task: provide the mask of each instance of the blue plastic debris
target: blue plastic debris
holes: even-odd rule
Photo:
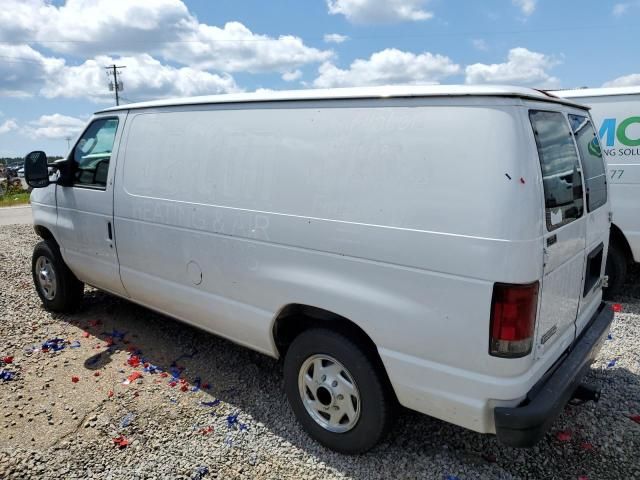
[[[613,336],[610,334],[608,334],[607,339],[608,340],[613,340]]]
[[[113,328],[112,332],[103,332],[103,334],[108,336],[112,338],[115,342],[116,339],[123,340],[127,334],[127,332],[121,332]]]
[[[242,423],[239,424],[239,429],[241,432],[244,431],[248,431],[248,426],[246,424]]]
[[[191,390],[193,392],[200,390],[201,386],[201,379],[199,376],[194,379],[194,385]]]
[[[210,407],[214,407],[220,404],[221,402],[221,400],[217,399],[212,400],[214,401],[206,402],[201,402],[202,407],[203,406]]]
[[[43,351],[59,351],[65,348],[65,340],[60,338],[56,338],[47,340],[42,344],[41,349]]]
[[[238,414],[232,414],[227,417],[227,422],[228,428],[233,428],[238,422]]]
[[[4,382],[13,380],[15,377],[15,372],[3,369],[1,370],[0,371],[0,379]]]
[[[209,472],[209,471],[208,467],[204,466],[198,466],[195,470],[192,476],[192,480],[200,480],[204,478]]]
[[[122,419],[120,423],[120,428],[125,428],[129,426],[135,417],[135,415],[134,414],[130,412],[125,415]]]
[[[162,373],[163,369],[155,365],[149,363],[145,368],[144,366],[144,372],[149,373],[151,374]]]
[[[611,368],[615,366],[617,362],[617,359],[614,359],[608,362],[610,363],[607,364],[607,368]]]
[[[460,480],[459,477],[458,477],[454,475],[448,475],[446,478],[446,480]]]
[[[77,341],[75,341],[70,344],[70,348],[79,348],[81,346],[80,342],[76,340]]]

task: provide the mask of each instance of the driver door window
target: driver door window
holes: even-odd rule
[[[106,189],[106,185],[110,159],[118,124],[118,118],[107,118],[97,120],[91,123],[76,145],[73,154],[73,158],[74,186],[81,186],[100,189]]]

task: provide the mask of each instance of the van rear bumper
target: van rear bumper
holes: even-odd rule
[[[607,337],[614,315],[611,307],[602,302],[588,325],[567,351],[528,393],[525,400],[518,407],[495,407],[494,412],[496,435],[503,444],[514,447],[531,447],[540,440],[573,395]]]

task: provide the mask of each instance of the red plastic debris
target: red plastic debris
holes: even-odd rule
[[[639,424],[640,424],[640,415],[634,415],[629,417],[630,419],[631,420]]]
[[[112,337],[107,337],[105,341],[106,341],[106,346],[109,347],[113,345],[114,343],[114,341]]]
[[[140,360],[138,356],[134,355],[131,355],[127,361],[127,362],[130,366],[134,367],[134,368],[139,366],[140,364]]]
[[[616,303],[612,305],[612,308],[614,312],[621,312],[622,310],[622,305],[618,303]]]
[[[578,475],[578,480],[589,480],[589,478],[585,475],[580,475],[579,477]]]
[[[201,434],[205,435],[214,431],[214,430],[213,426],[209,426],[202,428],[200,431]]]
[[[99,371],[95,371],[93,375],[96,377],[100,376],[100,372]]]
[[[184,392],[188,391],[188,385],[186,384],[182,384],[182,386],[180,388],[181,391]]]
[[[592,451],[596,449],[595,448],[594,445],[589,442],[584,441],[586,442],[582,442],[580,446],[582,450],[588,451]]]
[[[88,338],[90,336],[89,332],[85,331],[82,334],[82,335],[84,338]]]
[[[71,380],[74,383],[78,383],[80,379],[79,378],[78,376],[73,376],[72,375]]]
[[[112,390],[109,390],[107,394],[107,395],[109,398],[113,397],[114,393]]]
[[[203,385],[202,383],[202,388],[204,389],[208,389],[206,390],[210,389],[210,387],[209,383],[204,383]]]
[[[178,383],[174,381],[170,381],[172,382],[169,382],[169,386],[171,387],[175,387],[177,384]]]
[[[123,383],[123,384],[127,385],[133,382],[138,379],[143,377],[141,373],[137,371],[133,371],[135,372],[131,373]]]
[[[2,360],[5,364],[11,364],[13,361],[14,356],[5,356],[7,357],[3,357]]]
[[[567,431],[560,431],[556,433],[556,437],[559,441],[564,442],[570,441],[572,437],[572,436],[571,432]]]
[[[124,436],[121,436],[113,438],[113,443],[121,449],[126,447],[130,443],[128,439]]]

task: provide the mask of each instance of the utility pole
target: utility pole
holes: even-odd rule
[[[116,105],[119,105],[119,96],[118,92],[123,90],[123,83],[120,81],[118,81],[118,70],[127,67],[125,66],[118,66],[114,64],[105,68],[107,71],[107,75],[113,77],[113,81],[110,81],[109,86],[109,90],[115,92]]]
[[[72,137],[69,136],[65,137],[66,142],[67,140],[68,149],[69,151],[70,147],[70,142],[71,138]]]

